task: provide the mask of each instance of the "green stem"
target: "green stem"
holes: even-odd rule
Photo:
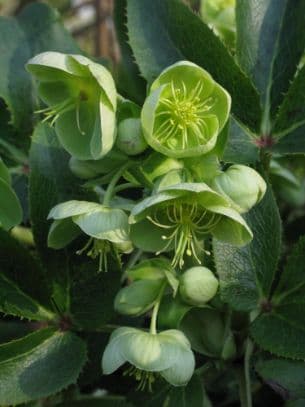
[[[166,283],[164,283],[160,290],[159,294],[156,300],[152,313],[150,327],[150,333],[153,334],[157,334],[157,318],[160,305],[165,287],[166,287]]]
[[[103,203],[105,206],[109,206],[110,202],[114,192],[115,187],[122,175],[125,171],[131,164],[132,163],[128,162],[119,169],[115,174],[111,180],[105,193]]]
[[[253,350],[253,344],[250,338],[248,338],[247,341],[246,345],[246,349],[244,359],[244,365],[245,383],[246,387],[247,405],[248,407],[252,407],[252,391],[251,387],[250,366],[250,362]]]
[[[114,192],[115,193],[120,192],[127,189],[135,188],[136,186],[132,183],[126,183],[119,185],[115,187]]]

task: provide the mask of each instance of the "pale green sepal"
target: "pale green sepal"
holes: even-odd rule
[[[59,204],[53,207],[48,215],[48,219],[63,219],[71,217],[98,210],[100,210],[102,206],[100,204],[92,202],[74,200],[70,200]]]
[[[71,218],[64,219],[59,219],[54,221],[51,226],[48,235],[48,239],[47,241],[48,247],[55,249],[60,249],[64,247],[74,240],[78,236],[80,235],[81,231],[79,227],[73,223]]]

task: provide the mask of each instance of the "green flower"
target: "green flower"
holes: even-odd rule
[[[129,327],[122,327],[115,330],[112,334],[104,352],[102,360],[102,367],[104,374],[110,374],[127,362],[134,366],[125,373],[136,376],[135,377],[139,382],[139,388],[143,389],[147,384],[151,389],[151,385],[155,379],[155,374],[159,374],[172,385],[177,386],[181,386],[186,385],[193,375],[195,364],[194,356],[188,340],[182,332],[178,330],[168,330],[157,334],[153,334]]]
[[[179,291],[182,299],[187,303],[191,305],[198,306],[202,306],[212,299],[216,294],[218,287],[218,281],[214,274],[206,267],[199,266],[197,267],[193,267],[189,269],[183,273],[180,279]]]
[[[124,211],[120,209],[113,209],[97,203],[72,200],[56,205],[49,213],[48,219],[55,219],[49,231],[48,240],[48,246],[55,249],[63,248],[83,232],[91,237],[84,247],[76,253],[81,254],[88,249],[87,255],[93,258],[99,257],[99,272],[103,269],[107,272],[107,256],[112,252],[116,253],[121,252],[128,253],[133,249],[129,237],[129,231],[128,218]]]
[[[153,258],[155,259],[144,260],[126,272],[126,276],[131,283],[120,290],[116,296],[114,306],[115,310],[120,313],[126,315],[131,315],[136,316],[145,313],[153,307],[158,299],[161,291],[164,290],[165,285],[170,285],[175,294],[178,288],[179,283],[169,261],[163,258]]]
[[[181,61],[164,70],[151,86],[150,92],[144,104],[141,117],[144,136],[149,145],[154,149],[170,157],[190,157],[202,155],[213,149],[216,143],[218,135],[223,128],[229,116],[231,101],[230,95],[203,69],[189,61]]]
[[[131,225],[131,239],[136,246],[147,251],[153,251],[159,253],[170,250],[175,251],[172,263],[174,267],[178,264],[181,269],[184,263],[184,255],[193,256],[201,264],[199,257],[203,249],[203,240],[211,233],[216,239],[240,246],[247,244],[252,238],[252,233],[245,221],[232,207],[230,202],[224,197],[213,190],[203,183],[181,183],[167,188],[143,200],[132,209],[129,221]],[[142,238],[145,233],[145,239]]]
[[[51,124],[55,124],[56,133],[63,147],[72,155],[81,160],[92,159],[99,159],[110,151],[114,143],[116,131],[115,122],[116,102],[117,96],[113,78],[106,68],[99,64],[93,62],[88,58],[78,55],[67,55],[56,52],[45,52],[34,57],[27,63],[27,70],[39,81],[38,92],[40,97],[49,107],[38,112],[45,113],[45,120],[50,120]]]
[[[17,196],[12,188],[10,184],[11,180],[9,172],[1,158],[0,159],[0,226],[6,230],[8,230],[22,221],[22,209]]]
[[[227,170],[216,177],[211,184],[213,189],[226,197],[231,203],[234,208],[240,213],[244,213],[250,210],[255,205],[261,201],[266,191],[266,184],[263,178],[256,171],[249,167],[242,165],[232,165]]]

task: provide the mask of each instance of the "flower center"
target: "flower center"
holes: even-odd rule
[[[98,256],[99,258],[99,265],[98,272],[104,271],[107,272],[108,270],[108,257],[111,252],[116,249],[109,241],[96,239],[91,237],[83,248],[77,251],[76,254],[80,255],[86,251],[87,251],[86,255],[90,257],[95,260]]]
[[[137,386],[136,390],[140,390],[143,391],[147,388],[151,393],[152,391],[152,384],[155,382],[156,378],[156,373],[152,372],[148,372],[137,368],[133,366],[131,366],[125,370],[123,374],[125,376],[131,376],[135,378],[135,380],[139,382],[138,386]]]
[[[160,98],[160,107],[155,117],[163,119],[158,121],[155,136],[161,144],[166,144],[170,147],[178,147],[185,148],[190,145],[206,143],[209,138],[209,131],[206,119],[209,111],[216,102],[216,98],[210,97],[203,99],[202,96],[204,85],[202,81],[198,81],[197,85],[188,93],[185,83],[182,80],[180,86],[172,81],[170,85],[170,96]]]
[[[152,216],[147,216],[148,220],[158,227],[168,230],[168,234],[162,235],[162,238],[166,243],[163,249],[155,254],[157,255],[173,246],[175,251],[174,257],[172,261],[172,266],[175,267],[178,265],[181,269],[184,264],[184,257],[185,253],[189,256],[193,256],[198,263],[201,264],[199,257],[200,253],[204,251],[202,239],[205,235],[211,232],[218,222],[220,218],[217,214],[210,212],[196,203],[191,204],[178,202],[166,207],[165,211],[156,210]]]
[[[76,121],[78,129],[81,134],[85,135],[85,132],[81,129],[80,122],[80,103],[88,100],[89,97],[86,91],[81,90],[77,96],[73,96],[57,104],[51,106],[47,108],[36,111],[35,113],[42,113],[45,117],[41,122],[49,122],[52,127],[60,116],[74,109],[75,109],[76,113]]]

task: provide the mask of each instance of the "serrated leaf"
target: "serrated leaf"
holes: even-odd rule
[[[253,233],[254,237],[250,244],[240,248],[232,245],[220,242],[214,239],[213,244],[213,248],[214,256],[217,272],[220,278],[220,288],[223,301],[229,303],[235,310],[248,311],[255,309],[260,301],[269,296],[276,269],[280,251],[281,241],[281,222],[277,206],[272,192],[269,186],[263,200],[245,215],[245,219]]]
[[[45,4],[33,4],[24,8],[20,15],[16,18],[12,18],[0,17],[0,36],[1,52],[0,71],[1,75],[0,90],[0,95],[5,101],[11,113],[13,125],[25,133],[30,130],[31,124],[33,107],[32,92],[32,84],[29,74],[25,71],[24,67],[29,58],[40,52],[50,50],[75,53],[79,52],[79,48],[61,23],[59,13]]]
[[[128,42],[127,25],[127,0],[115,0],[113,15],[117,37],[121,53],[121,59],[117,74],[117,81],[118,90],[121,94],[138,103],[143,103],[146,92],[146,82],[141,76],[133,57],[131,48]]]
[[[252,164],[258,161],[259,155],[259,150],[257,146],[253,143],[253,136],[247,132],[247,130],[241,127],[241,125],[232,117],[229,131],[229,135],[226,146],[224,151],[223,160],[226,162],[241,164]]]
[[[296,359],[305,359],[305,282],[304,278],[305,268],[305,237],[302,237],[298,243],[294,248],[291,255],[288,260],[277,286],[271,299],[268,312],[263,313],[254,320],[251,327],[251,334],[253,338],[262,348],[271,352],[279,356],[288,357]]]
[[[78,376],[86,360],[86,347],[84,342],[74,334],[69,332],[59,332],[52,328],[48,328],[31,334],[25,337],[0,346],[0,403],[5,405],[18,404],[48,396],[58,392],[63,389],[76,382]]]
[[[255,364],[255,370],[264,381],[266,383],[278,393],[288,399],[295,399],[305,397],[305,388],[304,384],[305,380],[305,361],[293,361],[285,359],[274,359],[260,360]]]
[[[249,74],[260,93],[262,102],[265,109],[265,115],[273,117],[284,96],[288,89],[304,50],[305,42],[304,18],[305,10],[305,3],[301,0],[284,0],[280,1],[274,0],[238,0],[236,11],[237,33],[237,58],[243,69]]]
[[[45,310],[41,316],[37,315],[38,319],[42,319],[46,319],[48,312],[52,314],[50,310],[50,293],[45,274],[37,262],[30,254],[26,248],[24,247],[7,232],[0,229],[0,279],[1,283],[0,296],[0,308],[4,312],[29,318],[37,319],[35,315],[38,309]]]
[[[261,112],[260,111],[258,94],[249,80],[239,68],[225,47],[208,26],[185,5],[178,0],[144,0],[140,2],[136,0],[128,0],[127,11],[129,40],[135,57],[143,76],[150,82],[156,78],[164,68],[180,60],[190,60],[207,70],[217,82],[221,84],[232,96],[232,113],[248,127],[254,130],[258,130]]]

